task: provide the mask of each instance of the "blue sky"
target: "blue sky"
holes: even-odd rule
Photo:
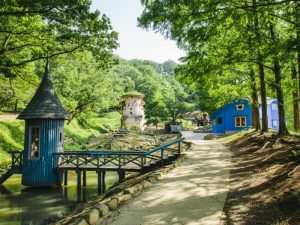
[[[169,59],[176,61],[179,57],[184,56],[184,52],[182,50],[178,49],[175,42],[170,40],[166,40],[161,34],[155,33],[151,30],[147,31],[137,27],[137,17],[141,14],[143,9],[139,0],[93,0],[92,9],[98,9],[109,17],[111,21],[114,30],[119,33],[119,42],[120,46],[114,53],[125,59],[131,59],[135,58],[140,59],[147,59],[159,62],[163,62]]]

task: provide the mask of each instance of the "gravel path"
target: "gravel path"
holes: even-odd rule
[[[226,167],[230,162],[230,152],[221,143],[214,141],[207,141],[201,140],[206,134],[195,134],[192,132],[182,132],[188,141],[193,142],[191,150],[187,152],[188,158],[180,167],[176,168],[148,189],[139,194],[125,205],[121,206],[115,216],[113,216],[107,224],[120,225],[200,225],[210,225],[219,224],[222,211],[228,190],[229,171]]]

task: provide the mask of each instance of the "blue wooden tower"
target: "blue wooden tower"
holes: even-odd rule
[[[62,179],[60,174],[55,170],[55,168],[58,162],[56,157],[54,157],[53,153],[62,152],[64,144],[64,120],[70,119],[69,116],[64,109],[53,88],[49,72],[49,65],[47,60],[45,71],[42,81],[35,94],[25,109],[18,117],[18,119],[25,119],[25,133],[24,146],[23,161],[21,170],[22,176],[22,184],[26,186],[47,186],[60,185]]]

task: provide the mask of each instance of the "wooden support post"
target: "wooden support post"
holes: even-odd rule
[[[64,179],[64,186],[67,186],[68,184],[68,170],[65,170],[64,173],[63,177]]]
[[[106,171],[103,171],[102,174],[102,192],[105,192],[106,186],[105,178],[106,176]]]
[[[81,188],[81,171],[79,170],[75,171],[77,172],[77,189],[80,190]]]
[[[125,178],[125,171],[118,171],[119,179],[119,183],[123,182],[123,181]]]
[[[181,142],[178,142],[178,152],[180,156],[181,154]]]
[[[83,187],[86,187],[86,171],[83,171]]]
[[[164,161],[163,154],[164,152],[162,148],[161,153],[161,165],[164,165]]]
[[[98,194],[99,196],[102,192],[102,172],[99,170],[97,170],[98,180]]]

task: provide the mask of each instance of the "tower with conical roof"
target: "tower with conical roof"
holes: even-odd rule
[[[22,168],[22,184],[26,186],[44,186],[61,185],[61,175],[54,169],[57,165],[57,157],[55,157],[54,153],[61,152],[63,151],[64,139],[64,120],[68,120],[69,116],[64,109],[53,88],[50,76],[48,58],[47,61],[45,71],[42,81],[35,94],[25,109],[18,117],[18,119],[25,119],[25,129],[24,148]]]

